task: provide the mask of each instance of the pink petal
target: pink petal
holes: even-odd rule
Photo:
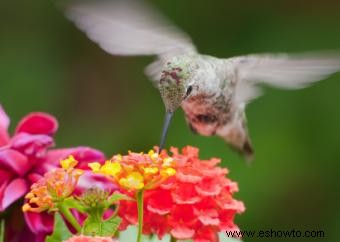
[[[92,187],[96,187],[106,191],[111,192],[110,193],[115,191],[119,189],[118,188],[114,183],[110,181],[104,176],[99,174],[95,174],[94,175],[92,171],[85,171],[84,173],[79,179],[77,187],[75,191],[75,194],[79,194],[80,195],[83,191]]]
[[[14,173],[7,170],[1,169],[0,170],[0,184],[3,184],[8,181],[15,175]]]
[[[32,232],[36,234],[40,234],[51,233],[53,230],[54,221],[53,216],[44,212],[42,213],[25,212],[24,214],[26,222]]]
[[[184,226],[178,226],[174,228],[170,231],[170,232],[173,237],[177,239],[183,240],[184,239],[188,239],[192,238],[195,233],[195,230],[189,228]]]
[[[8,168],[15,172],[17,174],[21,176],[23,176],[31,167],[26,156],[25,156],[19,152],[11,149],[2,149],[4,150],[0,150],[0,166],[3,166]]]
[[[48,148],[54,145],[54,143],[53,138],[47,135],[34,135],[27,133],[18,133],[12,138],[10,142],[11,148],[15,149],[26,155],[31,157],[32,156],[36,158],[42,158],[46,153],[47,148]]]
[[[38,112],[34,112],[36,113],[31,113],[23,118],[19,123],[16,129],[16,133],[24,132],[32,134],[41,134],[52,135],[56,132],[58,128],[58,124],[57,120],[53,116],[46,113]]]
[[[27,179],[28,177],[28,180],[31,184],[36,183],[44,176],[41,174],[39,174],[35,172],[31,172],[33,173],[29,173]]]
[[[220,220],[216,217],[212,217],[204,214],[200,214],[198,218],[203,225],[209,225],[216,226],[220,224]]]
[[[0,106],[0,147],[8,143],[9,139],[8,130],[7,132],[9,125],[10,121],[9,118],[5,112],[1,105]]]
[[[7,185],[5,189],[0,189],[0,199],[0,211],[1,211],[5,210],[8,206],[14,202],[26,193],[28,189],[28,186],[25,180],[21,178],[17,178],[12,181]]]
[[[225,203],[223,207],[223,209],[228,210],[235,210],[239,213],[243,213],[245,210],[246,209],[244,203],[240,201],[236,200],[233,200],[228,203]]]
[[[88,163],[98,161],[98,162],[103,161],[105,160],[105,156],[101,151],[88,147],[84,147],[80,146],[80,147],[71,148],[59,149],[52,150],[48,152],[46,159],[47,159],[47,163],[52,164],[56,166],[60,166],[59,165],[60,160],[67,158],[69,155],[73,155],[74,157],[79,163],[76,167],[83,169],[89,169],[88,167]]]
[[[10,120],[8,116],[4,110],[1,104],[0,107],[0,126],[4,128],[4,129],[8,129],[10,122]]]

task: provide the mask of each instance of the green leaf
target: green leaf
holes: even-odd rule
[[[118,217],[112,217],[106,220],[98,219],[98,217],[94,217],[90,215],[89,216],[89,217],[85,220],[83,228],[83,234],[93,236],[106,236],[110,237],[114,236],[116,232],[121,221],[122,220]]]
[[[96,236],[94,235],[99,235],[99,234],[101,230],[101,222],[99,221],[89,214],[88,218],[85,221],[83,225],[82,233],[85,235]]]
[[[82,204],[80,204],[80,202],[74,198],[72,197],[70,197],[66,199],[63,202],[63,206],[67,207],[68,208],[74,208],[80,212],[85,213],[86,211],[86,210]]]
[[[117,201],[122,200],[128,200],[132,201],[135,200],[130,197],[120,193],[115,193],[111,195],[108,200],[108,204],[110,205]]]
[[[0,222],[0,242],[4,242],[5,228],[5,222],[6,221],[2,220]]]
[[[103,221],[102,226],[102,232],[101,236],[106,236],[110,237],[114,236],[121,222],[121,218],[117,217],[112,217],[107,220]]]
[[[54,225],[53,234],[52,234],[46,238],[45,242],[60,242],[64,240],[66,240],[72,236],[72,234],[68,229],[63,219],[59,213],[55,213],[54,218]]]

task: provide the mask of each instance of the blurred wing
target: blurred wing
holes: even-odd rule
[[[142,0],[105,0],[94,0],[90,1],[82,0],[76,0],[66,5],[66,16],[74,22],[76,26],[85,32],[89,38],[100,45],[106,52],[116,55],[158,55],[160,56],[190,52],[194,52],[195,48],[187,35],[178,30]]]
[[[289,89],[299,89],[307,86],[314,82],[321,80],[334,73],[340,70],[340,55],[330,54],[316,54],[294,55],[279,54],[277,55],[254,55],[235,57],[227,60],[235,69],[237,73],[237,81],[235,93],[235,103],[242,105],[244,105],[261,94],[261,89],[256,85],[263,83],[280,88]]]

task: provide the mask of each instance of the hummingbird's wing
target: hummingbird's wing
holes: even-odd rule
[[[173,55],[185,53],[195,52],[195,48],[189,37],[171,24],[162,16],[158,12],[141,0],[79,0],[75,0],[65,5],[65,9],[66,16],[74,22],[76,26],[85,32],[90,39],[99,44],[101,48],[113,55],[156,55],[160,58],[149,67],[147,72],[153,78],[157,78],[165,60]]]
[[[340,56],[338,55],[327,53],[322,54],[309,54],[299,55],[275,54],[254,55],[244,56],[231,58],[227,60],[233,67],[237,74],[237,81],[234,99],[234,102],[239,105],[244,106],[253,99],[261,95],[261,90],[258,84],[266,84],[280,88],[289,89],[298,89],[306,87],[312,83],[325,78],[331,74],[340,70]]]

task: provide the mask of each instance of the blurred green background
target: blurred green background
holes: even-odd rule
[[[25,114],[32,111],[44,111],[54,114],[61,124],[56,137],[57,147],[88,145],[102,150],[109,156],[116,152],[125,153],[129,149],[137,151],[148,150],[159,141],[164,109],[158,93],[143,74],[143,67],[151,61],[152,57],[117,57],[108,55],[71,24],[56,7],[52,1],[40,0],[29,1],[0,0],[0,102],[9,114],[14,124]],[[177,111],[166,144],[180,147],[189,144],[199,147],[203,158],[215,156],[223,158],[223,165],[230,169],[230,177],[239,183],[240,192],[235,196],[246,203],[247,211],[236,219],[242,230],[323,230],[326,238],[244,238],[244,241],[338,241],[340,230],[340,145],[340,73],[305,90],[287,91],[266,88],[266,95],[250,104],[247,111],[250,131],[256,153],[256,159],[250,167],[218,138],[204,138],[191,133],[185,124],[182,111]],[[304,0],[270,1],[176,0],[158,1],[154,0],[154,4],[180,27],[189,33],[202,53],[223,57],[260,52],[299,52],[303,51],[340,49],[340,1],[310,1]]]

